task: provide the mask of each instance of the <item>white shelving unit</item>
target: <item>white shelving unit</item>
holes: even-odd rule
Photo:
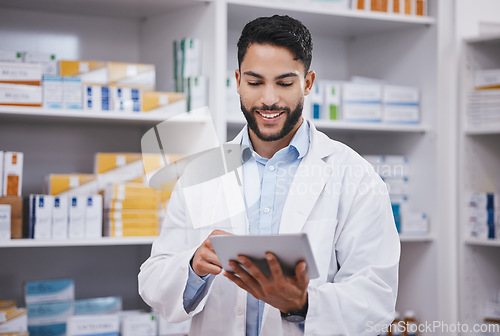
[[[442,90],[438,85],[440,68],[443,61],[436,51],[441,49],[440,18],[449,8],[430,0],[429,17],[415,17],[335,9],[324,4],[277,1],[221,0],[203,1],[191,0],[157,1],[85,0],[40,2],[35,0],[3,1],[0,7],[0,38],[5,49],[55,52],[59,59],[92,59],[152,63],[157,67],[157,90],[173,90],[173,56],[172,43],[175,38],[189,36],[202,39],[204,43],[203,71],[210,81],[209,105],[220,141],[232,138],[243,126],[242,118],[231,117],[226,108],[226,72],[237,68],[236,43],[244,24],[256,17],[277,14],[288,14],[302,21],[313,33],[314,47],[312,69],[316,71],[318,79],[348,80],[353,75],[380,78],[392,84],[416,86],[422,89],[421,125],[372,124],[316,121],[318,127],[331,137],[347,144],[362,154],[408,155],[412,166],[412,207],[427,213],[431,219],[431,235],[424,237],[401,237],[402,247],[398,311],[414,310],[421,321],[440,320],[441,312],[455,309],[437,295],[440,284],[447,283],[446,274],[437,264],[446,264],[437,247],[441,240],[438,218],[445,217],[438,206],[437,190],[443,186],[437,172],[441,150],[436,135],[438,128],[438,99]],[[50,173],[91,172],[94,153],[109,151],[140,152],[140,138],[145,131],[162,120],[160,116],[142,115],[117,116],[68,111],[0,107],[0,141],[2,149],[25,152],[25,194],[41,192],[43,176]],[[42,278],[75,277],[77,298],[113,295],[123,295],[125,309],[144,307],[137,293],[137,274],[139,266],[149,254],[152,238],[136,239],[105,239],[69,242],[40,242],[22,241],[0,244],[0,267],[5,275],[0,278],[0,298],[12,297],[23,303],[21,281]],[[193,120],[179,123],[179,127],[187,127],[205,120]],[[18,266],[29,262],[29,267]]]
[[[499,172],[500,168],[500,127],[489,125],[473,125],[469,123],[467,117],[468,95],[473,89],[473,75],[475,70],[500,68],[500,35],[495,36],[477,37],[464,40],[462,48],[460,95],[461,116],[459,146],[459,175],[460,179],[459,216],[460,221],[459,228],[461,238],[460,247],[460,317],[463,322],[470,325],[477,324],[484,324],[483,308],[487,301],[496,299],[496,294],[500,289],[500,239],[492,240],[484,240],[470,237],[467,206],[471,192],[494,192],[498,194],[500,190]],[[474,333],[462,333],[467,336]]]

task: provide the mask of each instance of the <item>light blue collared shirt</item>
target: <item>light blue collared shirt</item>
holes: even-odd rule
[[[271,159],[264,158],[254,151],[248,133],[248,129],[246,125],[241,140],[241,144],[249,146],[243,153],[243,183],[250,234],[278,234],[283,210],[288,193],[297,169],[303,157],[307,154],[310,142],[309,135],[309,124],[305,119],[288,146],[276,152]],[[265,303],[255,298],[250,293],[247,300],[246,331],[246,336],[259,336]],[[214,275],[208,275],[200,278],[189,266],[189,276],[184,295],[184,307],[188,313],[198,301],[198,297],[206,285],[207,279]],[[258,179],[259,183],[254,183]]]

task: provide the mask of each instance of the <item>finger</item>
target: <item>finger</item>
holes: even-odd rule
[[[253,292],[252,294],[253,289],[244,282],[239,277],[232,273],[227,271],[226,271],[222,274],[230,280],[232,281],[239,287],[255,296]]]
[[[280,281],[278,280],[280,280],[284,277],[282,269],[280,264],[276,257],[273,253],[267,251],[266,255],[266,259],[268,263],[273,279]]]
[[[307,274],[307,266],[305,261],[303,261],[298,263],[295,269],[295,272],[298,286],[301,288],[307,288],[307,287],[309,283],[309,277]]]
[[[250,259],[244,256],[240,255],[237,259],[239,263],[241,263],[245,268],[250,275],[260,283],[264,283],[267,281],[267,277],[263,274],[259,267],[254,264]]]
[[[253,289],[253,291],[260,292],[261,292],[261,286],[258,281],[236,262],[234,261],[230,261],[230,263],[229,263],[233,270],[234,274],[238,276],[245,284]]]

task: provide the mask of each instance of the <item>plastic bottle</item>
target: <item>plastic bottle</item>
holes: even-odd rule
[[[417,336],[418,334],[418,325],[416,320],[414,311],[409,310],[405,312],[404,317],[405,325],[405,329],[404,336]]]

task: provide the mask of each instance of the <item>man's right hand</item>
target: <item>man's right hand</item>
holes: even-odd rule
[[[222,267],[218,258],[212,246],[209,237],[215,235],[230,235],[230,233],[225,231],[219,230],[214,230],[204,242],[199,246],[191,260],[191,264],[192,268],[197,275],[201,277],[211,274],[217,275],[222,271]]]

